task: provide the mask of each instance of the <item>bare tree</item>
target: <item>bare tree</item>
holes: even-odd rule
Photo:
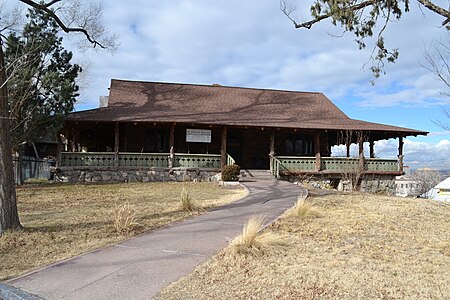
[[[294,24],[295,28],[303,28],[310,29],[316,24],[325,20],[330,20],[334,26],[340,25],[345,32],[352,32],[355,36],[359,49],[364,49],[366,46],[366,40],[375,36],[375,41],[370,59],[373,63],[371,70],[376,78],[385,73],[384,68],[386,62],[395,62],[399,55],[398,48],[388,49],[385,44],[384,33],[386,29],[392,21],[401,19],[403,13],[409,12],[410,8],[410,0],[404,0],[395,1],[381,0],[315,0],[310,7],[311,19],[306,21],[299,21],[292,15],[296,11],[296,7],[291,0],[280,0],[280,9],[287,17]],[[417,0],[419,7],[423,7],[444,18],[441,25],[449,30],[450,11],[446,8],[440,6],[433,0]]]
[[[428,48],[424,51],[424,55],[426,63],[422,66],[431,72],[435,75],[436,79],[443,83],[444,89],[441,93],[448,98],[450,105],[450,66],[449,62],[450,54],[450,38],[448,34],[445,40],[434,40]],[[450,111],[444,107],[443,111],[444,115],[444,120],[438,120],[434,121],[437,125],[446,130],[450,130]]]
[[[430,169],[419,169],[412,175],[412,180],[416,186],[414,190],[416,196],[427,198],[429,197],[428,192],[440,182],[440,175],[438,170]]]
[[[68,0],[49,0],[43,1],[17,0],[20,2],[39,11],[46,13],[49,17],[55,21],[63,32],[76,34],[84,38],[79,40],[81,46],[85,46],[89,44],[93,47],[107,48],[111,49],[115,48],[115,44],[116,36],[109,34],[101,21],[102,6],[100,3],[92,1]],[[10,130],[11,126],[8,103],[6,68],[3,49],[5,37],[4,31],[8,30],[11,27],[2,26],[0,33],[0,235],[6,230],[18,230],[22,228],[18,214],[15,187],[14,174],[12,162],[12,146]]]

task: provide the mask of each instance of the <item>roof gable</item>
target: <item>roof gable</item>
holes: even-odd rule
[[[305,121],[313,119],[329,118],[334,119],[348,119],[348,117],[325,96],[321,93],[295,92],[247,88],[183,84],[167,83],[139,82],[116,80],[112,80],[111,84],[109,104],[110,107],[134,107],[145,111],[148,116],[153,118],[155,114],[179,116],[208,115],[219,115],[230,114],[229,118],[238,119],[263,118],[268,117],[268,119]]]

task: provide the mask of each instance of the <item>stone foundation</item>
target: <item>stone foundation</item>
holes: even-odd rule
[[[324,189],[335,189],[339,191],[348,191],[356,190],[369,193],[384,193],[388,195],[395,195],[395,175],[364,175],[359,180],[359,185],[355,188],[353,187],[357,184],[352,183],[357,179],[353,178],[345,178],[341,176],[319,175],[298,175],[290,174],[288,175],[282,175],[281,179],[310,185],[317,188]]]
[[[81,183],[90,182],[164,182],[173,181],[177,182],[190,181],[219,181],[221,178],[220,170],[203,169],[193,168],[152,169],[143,170],[141,169],[106,168],[61,168],[56,170],[55,175],[55,180],[59,182]]]

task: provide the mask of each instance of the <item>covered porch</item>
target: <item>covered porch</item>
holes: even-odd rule
[[[238,164],[243,169],[256,169],[269,170],[276,178],[288,174],[333,174],[337,175],[345,173],[401,175],[403,171],[403,138],[406,133],[366,130],[330,129],[312,129],[268,127],[173,123],[127,122],[67,122],[58,139],[58,152],[57,167],[61,169],[90,169],[94,168],[121,169],[167,169],[182,168],[201,169],[219,172],[222,167],[228,164]],[[398,155],[396,159],[377,158],[373,148],[376,141],[390,138],[399,138]],[[332,156],[331,148],[337,145],[345,145],[346,152],[340,156]],[[350,148],[351,144],[356,144],[359,150],[356,157],[351,157]],[[364,143],[369,146],[369,155],[365,158]]]

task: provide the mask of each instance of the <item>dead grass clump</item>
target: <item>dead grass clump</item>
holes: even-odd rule
[[[317,207],[316,207],[311,203],[305,200],[307,196],[299,196],[297,201],[295,205],[290,209],[287,211],[288,216],[296,217],[301,218],[316,217],[320,217],[321,215]]]
[[[196,201],[193,198],[190,193],[186,188],[187,187],[183,187],[183,188],[180,195],[181,209],[184,211],[192,212],[197,211],[202,211],[203,209],[201,206],[197,205]]]
[[[136,220],[136,212],[129,202],[126,202],[122,204],[116,204],[114,210],[114,226],[117,232],[117,233],[127,235],[138,225],[139,225]]]
[[[233,254],[240,254],[258,256],[268,253],[272,249],[285,244],[284,240],[281,236],[269,231],[261,232],[264,228],[263,224],[264,220],[262,217],[257,217],[253,216],[255,217],[250,218],[243,228],[242,234],[236,238],[231,242],[231,249]]]

